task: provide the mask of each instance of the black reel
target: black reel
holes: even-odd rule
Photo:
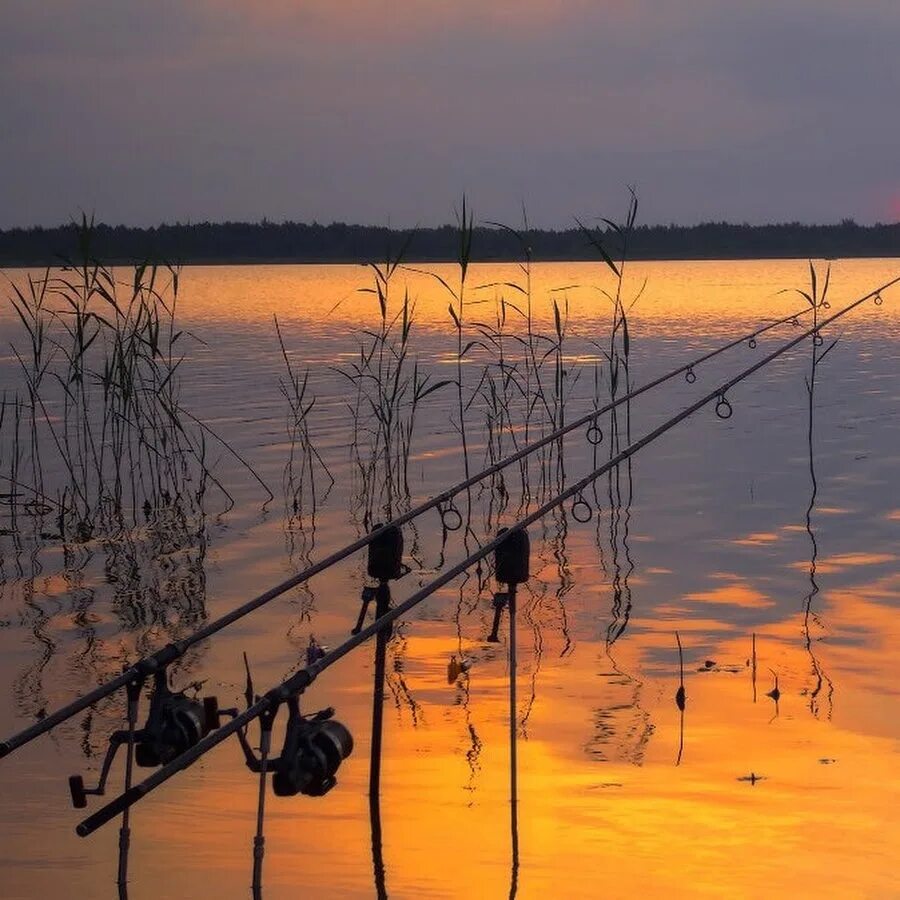
[[[287,701],[289,714],[281,756],[266,761],[266,771],[273,772],[272,787],[276,796],[323,796],[337,784],[336,774],[343,760],[349,757],[353,749],[353,740],[350,731],[341,723],[333,719],[334,708],[327,708],[309,716],[301,715],[297,696]],[[262,771],[262,760],[255,756],[243,732],[238,733],[249,770],[258,773]],[[263,723],[263,728],[271,728],[273,716]]]
[[[148,718],[144,727],[133,731],[135,762],[142,767],[154,767],[165,764],[195,745],[204,737],[219,726],[219,711],[216,697],[206,697],[201,700],[189,698],[183,691],[174,692],[169,688],[166,669],[156,671]],[[129,743],[129,730],[117,730],[109,737],[109,746],[103,762],[97,787],[86,789],[82,775],[69,776],[69,785],[73,806],[77,808],[86,808],[88,795],[103,796],[111,767],[119,747]],[[143,683],[141,678],[127,685],[130,722],[136,718],[138,701]]]

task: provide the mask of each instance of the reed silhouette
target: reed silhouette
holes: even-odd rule
[[[813,525],[813,518],[818,492],[818,484],[815,467],[814,434],[815,392],[818,367],[829,353],[836,347],[840,338],[836,338],[823,349],[824,339],[817,333],[811,340],[809,373],[805,380],[807,395],[807,432],[808,466],[810,481],[810,497],[805,516],[805,527],[810,542],[809,589],[803,603],[803,629],[805,649],[810,659],[813,682],[813,687],[806,692],[810,711],[817,719],[821,713],[820,699],[824,688],[826,717],[830,719],[833,711],[834,684],[821,664],[817,653],[811,627],[823,628],[820,617],[812,606],[820,590],[817,580],[818,545]],[[827,296],[830,277],[830,267],[820,288],[815,267],[810,263],[810,291],[804,295],[815,311],[828,306]]]

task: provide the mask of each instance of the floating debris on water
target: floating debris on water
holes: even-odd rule
[[[767,780],[766,776],[759,775],[751,771],[749,775],[738,777],[737,780],[741,782],[747,782],[754,786],[758,781]]]

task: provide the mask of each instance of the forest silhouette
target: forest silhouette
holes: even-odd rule
[[[147,228],[96,224],[92,234],[92,254],[108,262],[127,263],[155,260],[183,263],[361,263],[383,258],[389,247],[395,251],[408,242],[405,258],[410,261],[453,261],[458,255],[458,235],[455,225],[408,230],[362,225],[262,221],[258,223],[237,222],[173,224]],[[863,226],[849,219],[833,225],[811,225],[796,223],[761,225],[708,223],[691,226],[669,225],[636,226],[628,244],[631,259],[715,259],[885,257],[900,256],[900,223]],[[0,230],[0,267],[53,265],[78,254],[78,227],[74,225]],[[596,260],[596,253],[581,227],[562,230],[531,229],[521,233],[535,260]],[[522,259],[522,243],[514,233],[504,228],[484,226],[474,229],[472,261],[493,262]]]

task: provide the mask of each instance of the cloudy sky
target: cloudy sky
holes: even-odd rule
[[[86,210],[104,221],[141,224],[180,220],[281,219],[407,224],[447,222],[455,201],[466,191],[480,218],[518,221],[523,202],[533,222],[549,226],[570,224],[573,217],[617,213],[625,204],[625,184],[638,186],[643,222],[752,221],[895,221],[900,214],[900,0],[455,0],[0,0],[0,226],[60,223]]]

